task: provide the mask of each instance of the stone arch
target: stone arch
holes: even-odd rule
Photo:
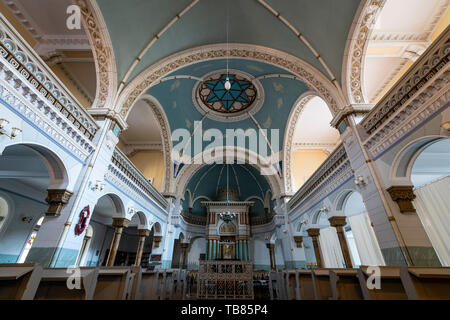
[[[246,44],[216,44],[192,48],[172,55],[159,61],[146,69],[133,79],[122,91],[117,101],[116,107],[116,111],[125,117],[136,100],[151,87],[156,84],[167,75],[183,67],[204,61],[222,59],[227,57],[232,59],[237,58],[242,58],[250,60],[266,62],[286,70],[292,73],[302,81],[326,101],[327,101],[333,115],[337,113],[345,104],[345,100],[337,87],[324,75],[318,70],[299,58],[278,50],[261,46]]]
[[[309,91],[304,93],[298,98],[290,112],[287,123],[283,143],[283,157],[284,169],[283,176],[285,192],[288,193],[293,193],[292,165],[292,151],[293,139],[296,126],[298,121],[305,106],[310,100],[318,95],[313,91]]]
[[[126,115],[125,122],[130,114],[132,109],[138,100],[142,100],[148,105],[157,121],[159,125],[162,144],[163,146],[164,172],[162,184],[163,188],[163,192],[169,192],[173,174],[172,157],[171,159],[172,146],[171,131],[168,119],[162,106],[156,98],[148,94],[144,94],[137,99],[131,107],[129,111]]]
[[[344,57],[342,72],[342,84],[345,97],[348,102],[353,104],[364,103],[368,103],[365,93],[364,83],[363,66],[368,45],[374,22],[385,4],[386,0],[366,0],[361,2],[356,13],[352,26],[348,35]]]
[[[113,193],[106,193],[101,196],[97,199],[96,204],[93,211],[91,212],[95,213],[95,208],[98,204],[101,199],[108,199],[108,200],[112,206],[113,210],[112,215],[111,217],[118,218],[126,218],[126,215],[125,206],[121,198],[117,195]]]
[[[207,152],[214,155],[211,157],[211,161],[222,161],[227,152],[233,153],[238,161],[242,161],[246,163],[249,163],[257,169],[261,171],[270,166],[270,164],[268,160],[249,150],[230,146],[220,147],[205,151],[195,156],[191,164],[184,165],[177,178],[174,185],[175,190],[171,191],[181,197],[182,197],[186,189],[187,184],[193,176],[204,164],[201,165],[204,153]],[[273,193],[274,197],[281,194],[283,189],[281,179],[275,174],[273,175],[265,175]]]
[[[152,230],[153,228],[154,236],[161,236],[162,234],[162,230],[161,226],[159,222],[154,222],[151,228]]]
[[[148,221],[147,217],[144,212],[140,211],[136,212],[131,218],[132,219],[135,217],[137,217],[137,229],[143,229],[148,230],[149,228]]]
[[[412,171],[415,161],[420,154],[428,147],[437,142],[443,139],[449,139],[449,137],[436,135],[432,135],[419,138],[411,142],[401,149],[397,154],[392,163],[391,168],[389,175],[389,184],[393,186],[398,185],[404,185],[409,186],[413,185],[411,179],[411,175]]]
[[[114,101],[117,91],[117,76],[116,65],[112,43],[108,31],[105,21],[96,1],[78,0],[74,1],[81,9],[83,25],[91,46],[94,58],[96,73],[96,94],[93,107],[98,108],[105,108],[112,109],[114,105]]]
[[[336,198],[333,207],[334,207],[334,211],[338,211],[339,212],[343,210],[345,206],[345,204],[347,200],[353,192],[357,192],[355,190],[349,189],[344,189],[346,190],[342,190]]]
[[[8,151],[9,148],[19,147],[23,147],[33,151],[42,161],[47,169],[50,179],[50,183],[47,189],[60,189],[64,190],[70,185],[69,176],[66,167],[64,163],[58,155],[47,147],[39,144],[33,143],[27,143],[24,142],[20,143],[13,143],[6,145],[2,153],[2,154]]]

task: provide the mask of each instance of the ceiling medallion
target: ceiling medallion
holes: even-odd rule
[[[239,121],[248,117],[248,113],[255,114],[261,107],[263,103],[264,92],[261,84],[250,75],[238,70],[222,70],[218,70],[203,76],[201,81],[197,82],[193,89],[193,96],[194,104],[199,112],[214,120],[225,122]]]

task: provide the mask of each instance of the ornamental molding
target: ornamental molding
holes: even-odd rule
[[[287,130],[285,130],[284,145],[284,183],[285,193],[293,193],[292,165],[293,139],[296,126],[302,112],[306,104],[313,98],[317,96],[315,92],[310,91],[303,94],[298,98],[290,112],[287,123]]]
[[[115,58],[111,40],[104,19],[96,1],[94,0],[71,0],[80,7],[83,19],[82,19],[85,31],[88,36],[95,62],[97,87],[96,85],[96,96],[93,105],[94,108],[108,108],[112,109],[117,90],[117,75]]]
[[[414,208],[413,201],[416,197],[414,193],[414,186],[391,186],[386,190],[389,194],[394,202],[396,202],[398,205],[401,213],[416,213],[416,209]]]
[[[373,27],[375,21],[386,1],[387,0],[366,0],[365,3],[362,3],[359,10],[360,14],[355,16],[355,19],[347,41],[346,52],[347,61],[343,69],[343,77],[342,81],[345,85],[344,90],[348,96],[350,103],[364,103],[368,101],[365,95],[363,70],[366,51],[369,42]]]
[[[434,81],[427,86],[422,87],[413,97],[408,100],[379,127],[363,142],[364,147],[369,150],[372,158],[376,158],[386,150],[397,143],[405,136],[424,123],[431,116],[443,108],[447,107],[450,100],[450,71],[447,70],[436,76]]]
[[[296,57],[277,50],[261,46],[245,44],[228,44],[229,51],[226,44],[218,44],[214,45],[208,45],[186,50],[163,59],[149,67],[138,75],[124,89],[120,95],[116,104],[119,111],[123,116],[127,115],[131,108],[141,95],[169,74],[183,67],[205,61],[223,59],[228,57],[232,59],[239,58],[256,61],[264,62],[284,69],[294,74],[310,88],[326,101],[332,113],[335,114],[344,104],[344,99],[339,93],[338,89],[319,71],[302,60]]]
[[[161,135],[162,147],[164,162],[164,174],[162,182],[163,190],[164,194],[172,191],[171,187],[174,182],[172,178],[173,174],[172,147],[173,149],[170,127],[169,122],[163,108],[155,98],[149,95],[144,95],[140,98],[147,103],[151,109],[158,123],[161,130]]]
[[[0,98],[14,108],[21,118],[28,120],[36,126],[38,132],[41,131],[51,137],[53,140],[61,145],[77,158],[84,162],[95,149],[93,143],[86,137],[65,117],[61,115],[55,107],[47,103],[39,94],[33,93],[27,82],[23,82],[13,71],[8,71],[4,70],[4,66],[0,61]]]

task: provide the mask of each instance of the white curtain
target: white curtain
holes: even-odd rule
[[[450,176],[446,177],[419,188],[414,191],[416,198],[414,201],[414,206],[428,236],[441,261],[442,265],[446,266],[450,266]]]
[[[357,215],[349,216],[348,219],[355,241],[359,257],[362,265],[371,266],[381,266],[385,265],[385,263],[375,234],[372,226],[371,225],[370,219],[367,213],[363,213]]]
[[[344,268],[344,260],[336,230],[334,227],[327,227],[329,228],[324,228],[320,230],[319,240],[320,248],[322,254],[323,262],[325,268]]]

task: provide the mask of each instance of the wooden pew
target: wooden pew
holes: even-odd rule
[[[316,293],[317,289],[314,281],[313,274],[311,270],[306,270],[302,269],[296,271],[296,276],[298,279],[298,299],[301,300],[312,300],[316,299]]]
[[[150,270],[152,271],[143,271],[141,272],[139,289],[137,291],[135,298],[137,300],[156,300],[159,294],[158,292],[158,295],[156,291],[157,287],[157,280],[158,272],[156,271]]]
[[[66,268],[44,268],[34,299],[37,300],[92,300],[97,281],[98,269],[96,268],[78,268],[73,270]],[[79,282],[78,282],[72,277],[80,277]]]
[[[400,269],[400,277],[409,300],[450,300],[450,267],[441,267],[437,268],[429,267],[404,267]]]
[[[357,274],[358,269],[333,269],[329,271],[330,273],[330,283],[332,291],[332,300],[362,300],[363,296],[359,280]]]
[[[312,270],[312,274],[314,283],[315,291],[315,299],[318,300],[330,300],[333,296],[333,294],[330,281],[330,270],[332,269],[319,268],[321,269],[315,268],[317,269]]]
[[[380,271],[380,289],[372,288],[374,289],[369,289],[367,285],[367,280],[372,274],[367,271],[369,267],[365,266],[361,266],[358,272],[358,276],[364,300],[404,300],[408,298],[406,293],[402,282],[400,276],[400,267],[390,266],[383,266],[377,267]],[[368,281],[371,283],[373,281]]]
[[[287,270],[286,273],[286,279],[287,299],[290,300],[299,300],[298,291],[298,286],[299,288],[298,281],[297,270]]]
[[[131,269],[131,273],[132,277],[130,283],[130,287],[129,294],[130,300],[137,300],[141,293],[142,270],[143,269],[139,266],[132,266]]]
[[[132,275],[130,267],[125,267],[117,266],[115,267],[100,267],[98,271],[97,286],[96,286],[93,299],[96,300],[125,300],[130,299],[130,281],[133,281],[134,276]]]
[[[40,281],[43,271],[42,267],[33,263],[15,264],[0,264],[0,300],[32,300],[34,297]]]

